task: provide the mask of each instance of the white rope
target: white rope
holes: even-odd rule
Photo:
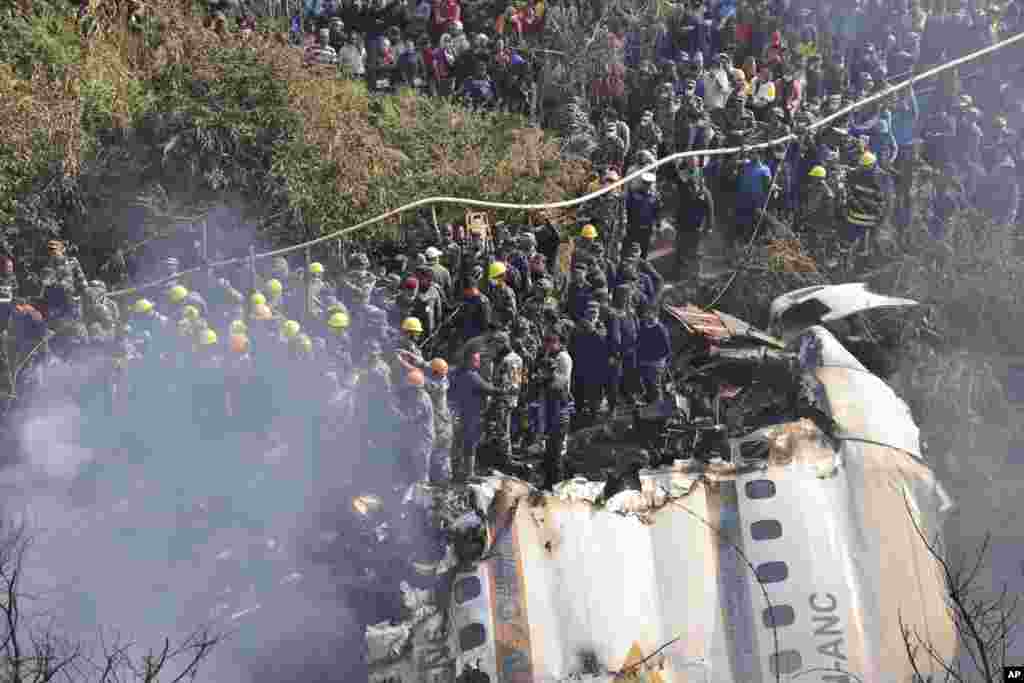
[[[255,255],[257,260],[283,255],[325,243],[413,209],[434,204],[450,204],[474,207],[513,210],[540,210],[569,208],[595,199],[622,186],[644,174],[676,160],[699,156],[719,156],[775,147],[798,139],[798,134],[790,134],[774,140],[747,146],[678,152],[659,159],[619,180],[578,198],[551,203],[519,204],[442,196],[424,198],[396,208],[352,226],[303,243]],[[920,81],[997,51],[1024,39],[1023,32],[998,43],[935,67],[840,109],[836,112],[809,125],[805,131],[811,131],[824,126],[855,110],[890,96]],[[107,296],[121,296],[168,283],[186,275],[209,269],[244,263],[250,260],[250,255],[210,263],[141,285],[112,292]]]

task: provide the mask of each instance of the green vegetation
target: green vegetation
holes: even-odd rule
[[[38,3],[0,19],[0,88],[15,95],[0,104],[0,123],[8,134],[0,145],[0,231],[22,253],[34,254],[43,240],[33,236],[42,216],[49,232],[59,232],[91,250],[82,254],[87,269],[100,264],[127,239],[138,239],[138,225],[128,225],[114,214],[134,205],[156,185],[166,190],[168,201],[195,206],[226,196],[239,197],[261,220],[262,238],[273,244],[291,244],[346,227],[401,204],[430,195],[461,195],[513,201],[557,200],[575,192],[584,182],[584,168],[559,162],[557,145],[519,116],[471,113],[446,103],[405,92],[371,102],[363,84],[339,79],[335,73],[302,67],[300,50],[285,45],[272,22],[262,22],[254,39],[245,45],[235,34],[222,39],[203,27],[199,11],[186,12],[173,0],[157,0],[133,20],[114,3],[105,4],[79,23],[71,7]],[[458,206],[439,209],[440,220],[462,215]]]

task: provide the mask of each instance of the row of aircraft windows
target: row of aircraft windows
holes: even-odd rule
[[[771,655],[770,666],[773,674],[789,675],[801,669],[802,659],[798,650],[785,650]],[[765,628],[778,628],[792,625],[795,621],[795,611],[791,605],[774,605],[762,611],[762,618]],[[756,566],[755,573],[760,583],[775,583],[788,579],[788,567],[784,561],[769,561]],[[486,630],[482,624],[472,623],[462,628],[459,633],[460,650],[466,652],[481,646],[486,642]],[[457,604],[463,604],[479,597],[482,593],[482,586],[478,577],[468,576],[457,581],[454,587],[454,597]],[[783,533],[779,520],[764,519],[751,523],[751,535],[755,541],[779,539]],[[748,481],[745,486],[747,497],[751,499],[773,498],[776,492],[775,482],[765,479]]]
[[[792,675],[803,668],[802,657],[799,651],[790,649],[773,653],[770,657],[769,664],[772,675]],[[764,609],[762,613],[763,626],[767,629],[780,628],[792,625],[795,621],[795,609],[790,605],[773,605]],[[770,561],[758,565],[755,569],[756,578],[762,583],[775,583],[788,579],[788,567],[784,561]],[[782,527],[780,521],[773,519],[761,519],[753,522],[750,527],[751,535],[754,541],[774,540],[782,537]],[[767,479],[759,479],[746,482],[745,487],[746,496],[750,499],[758,500],[774,497],[776,493],[775,483]]]

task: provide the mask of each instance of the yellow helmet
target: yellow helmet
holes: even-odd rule
[[[403,331],[417,333],[422,333],[423,329],[421,321],[415,317],[408,317],[403,320],[401,324],[401,328]]]
[[[507,268],[505,264],[501,262],[492,262],[488,268],[488,279],[495,279],[505,275]]]
[[[322,275],[324,272],[324,267],[321,263],[317,262],[312,262],[309,267],[309,273],[317,275]]]
[[[266,282],[266,290],[272,297],[276,297],[281,295],[283,291],[283,286],[279,279],[271,279]]]
[[[877,160],[876,156],[872,152],[866,151],[861,157],[860,162],[862,167],[868,168],[872,167],[876,164]]]
[[[350,323],[349,315],[345,312],[340,311],[332,314],[327,323],[329,328],[339,330],[347,329]]]
[[[176,285],[169,290],[168,297],[171,304],[178,304],[185,300],[188,295],[188,291],[184,286]]]
[[[132,308],[132,312],[139,314],[146,314],[152,312],[154,308],[153,303],[146,299],[139,299],[134,304]]]
[[[254,292],[250,298],[250,304],[254,307],[266,304],[266,299],[264,295],[260,292]]]
[[[201,331],[199,335],[199,346],[210,346],[216,344],[218,340],[217,333],[213,330],[208,328]]]
[[[587,224],[582,227],[581,236],[586,239],[596,239],[598,236],[598,232],[593,224]]]
[[[183,318],[188,321],[194,321],[199,319],[200,315],[200,311],[196,306],[192,305],[186,305],[183,309]]]
[[[815,165],[809,172],[809,177],[818,178],[825,178],[827,175],[826,169],[820,165]]]
[[[230,323],[229,330],[232,335],[245,335],[247,332],[247,326],[245,322],[241,320],[235,320]]]
[[[299,333],[301,328],[300,323],[294,320],[287,320],[281,324],[281,332],[285,337],[290,339],[296,337]]]

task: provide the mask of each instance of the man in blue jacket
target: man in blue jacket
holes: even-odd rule
[[[628,228],[624,246],[631,244],[638,244],[642,258],[647,258],[654,227],[661,207],[661,199],[654,186],[656,177],[654,173],[648,172],[641,176],[641,189],[630,191],[626,199],[626,208],[628,219]]]
[[[657,304],[645,304],[640,311],[640,321],[638,329],[637,347],[638,351],[637,357],[640,376],[644,387],[647,404],[653,404],[660,400],[662,395],[661,386],[661,379],[668,365],[668,361],[671,355],[671,343],[668,331],[659,318]]]
[[[912,86],[903,91],[903,96],[898,96],[892,108],[892,133],[897,146],[895,179],[896,183],[894,216],[897,229],[902,230],[911,223],[913,215],[913,199],[911,191],[915,161],[917,157],[917,127],[920,114],[916,95]]]
[[[772,181],[770,170],[756,152],[744,162],[739,175],[736,197],[736,222],[734,239],[738,245],[751,237],[759,212],[765,208],[768,199]]]

